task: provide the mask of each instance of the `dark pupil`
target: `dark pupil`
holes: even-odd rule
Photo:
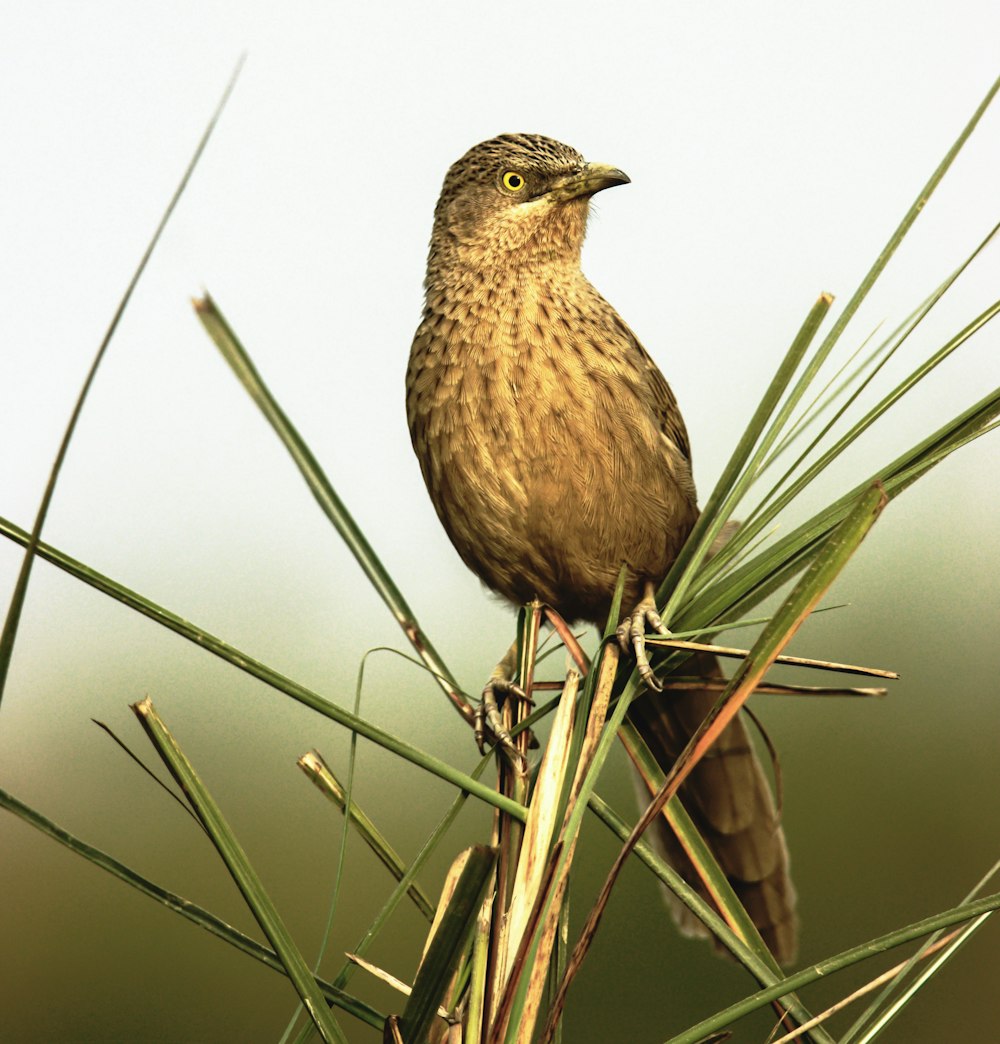
[[[513,174],[509,176],[508,181],[509,187],[516,189],[521,186],[522,180],[519,175]]]

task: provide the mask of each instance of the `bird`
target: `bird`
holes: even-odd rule
[[[672,388],[631,329],[582,273],[581,258],[592,196],[631,180],[616,167],[586,161],[576,149],[541,134],[498,135],[470,149],[448,169],[436,206],[427,264],[423,313],[412,344],[406,375],[406,410],[412,444],[434,508],[460,557],[488,588],[517,607],[537,598],[567,619],[605,626],[623,562],[627,570],[619,639],[633,650],[647,689],[628,711],[654,756],[666,771],[718,697],[707,689],[661,692],[645,652],[644,633],[666,630],[656,611],[655,592],[699,517],[688,434]],[[777,960],[784,964],[795,958],[797,923],[787,847],[772,792],[741,717],[734,719],[682,787],[679,795]],[[707,894],[663,817],[652,827],[657,848],[692,886]],[[685,935],[708,935],[698,919],[674,902],[674,916]],[[699,672],[720,675],[714,656],[699,654]]]

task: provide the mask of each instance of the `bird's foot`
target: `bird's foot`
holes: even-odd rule
[[[500,748],[517,770],[523,772],[527,767],[526,759],[516,745],[510,732],[504,724],[500,709],[504,701],[512,697],[519,700],[528,700],[527,696],[523,689],[512,680],[516,658],[516,643],[500,663],[496,666],[483,690],[481,700],[475,711],[473,724],[476,741],[480,753],[485,753],[488,737]]]
[[[654,590],[652,583],[647,583],[644,596],[632,612],[621,622],[616,631],[617,640],[624,653],[633,652],[637,669],[644,684],[653,691],[662,691],[662,686],[652,669],[646,652],[645,637],[647,628],[661,635],[670,636],[670,631],[663,623],[656,606]]]

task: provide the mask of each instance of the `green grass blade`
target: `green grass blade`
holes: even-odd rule
[[[802,462],[818,441],[841,415],[840,410],[776,486],[765,502],[766,506],[760,512],[760,525],[766,525],[827,467],[832,463],[899,400],[1000,312],[1000,301],[997,301],[978,316],[887,394],[796,479],[784,493],[776,496],[776,491]]]
[[[521,821],[526,814],[524,808],[440,759],[434,757],[329,701],[213,635],[43,542],[37,547],[39,556],[92,587],[110,596],[268,685],[330,719],[458,787]],[[27,532],[0,517],[0,534],[24,545],[29,538]]]
[[[833,417],[813,440],[808,448],[778,484],[779,487],[833,427],[946,293],[996,236],[1000,228],[998,223],[978,245],[933,293],[884,340],[822,403],[818,402],[824,391],[807,411],[782,445],[778,446],[760,469],[761,473],[774,462],[784,449],[823,412],[837,402],[842,403]],[[827,385],[827,390],[848,367],[855,356],[865,348],[863,344]],[[848,391],[855,383],[858,387],[848,395]]]
[[[791,394],[791,401],[797,402],[811,385],[820,369],[849,323],[942,180],[991,103],[1000,88],[1000,77],[992,85],[964,128],[921,190],[837,319],[804,371]]]
[[[299,469],[320,507],[351,551],[366,576],[387,606],[406,636],[452,703],[466,719],[471,721],[471,710],[462,696],[460,687],[420,626],[412,610],[325,474],[315,457],[267,387],[246,351],[211,297],[207,294],[194,302],[195,311],[212,340],[281,440]]]
[[[886,1006],[889,999],[905,982],[905,978],[916,966],[926,952],[938,939],[942,933],[938,932],[930,936],[919,950],[913,954],[900,971],[879,993],[846,1032],[841,1039],[840,1044],[853,1044],[859,1034],[876,1019]],[[942,956],[945,961],[989,918],[990,914],[985,914],[967,926],[965,931],[946,950]],[[965,897],[962,902],[967,903],[973,901],[1000,869],[999,860]],[[917,989],[930,976],[924,974],[917,984]],[[931,975],[944,961],[939,959],[932,968]],[[889,1008],[889,1022],[895,1017],[896,1012]]]
[[[694,629],[701,624],[732,618],[737,612],[747,612],[798,572],[817,550],[821,542],[846,515],[855,501],[873,481],[881,481],[888,496],[893,499],[921,476],[957,449],[990,430],[1000,411],[1000,389],[997,389],[876,472],[868,479],[844,495],[710,588],[698,593],[691,602],[683,607],[678,618],[678,627]]]
[[[47,481],[17,578],[0,638],[0,702],[3,696],[11,658],[36,552],[61,469],[90,389],[122,317],[157,245],[199,162],[234,88],[246,56],[240,58],[217,106],[130,280],[94,357],[72,412]]]
[[[347,1044],[347,1039],[337,1024],[313,976],[246,855],[215,802],[147,697],[132,707],[158,753],[184,792],[207,831],[262,930],[281,960],[302,1002],[323,1038],[329,1044]]]
[[[772,986],[762,990],[732,1005],[669,1039],[666,1044],[698,1044],[706,1035],[721,1030],[747,1015],[764,1007],[787,992],[799,990],[842,969],[856,965],[862,961],[952,925],[971,920],[983,914],[1000,908],[1000,893],[995,893],[982,899],[950,909],[876,938],[812,965]]]
[[[424,1044],[437,1016],[437,1010],[444,1000],[450,980],[473,935],[487,889],[492,880],[497,855],[496,850],[482,845],[471,848],[454,891],[414,980],[413,989],[402,1014],[400,1024],[406,1044]]]
[[[691,534],[657,592],[657,605],[667,598],[662,615],[668,625],[691,580],[731,513],[742,486],[741,475],[785,391],[830,307],[833,298],[823,293],[813,306],[777,371],[717,483]]]
[[[97,867],[105,871],[220,939],[275,971],[286,974],[285,969],[275,952],[242,933],[195,903],[152,882],[107,853],[85,842],[0,788],[0,806]],[[318,984],[328,1001],[375,1028],[381,1028],[386,1018],[383,1014],[334,985],[318,979]]]

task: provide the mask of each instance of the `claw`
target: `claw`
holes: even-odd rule
[[[510,679],[516,663],[516,643],[493,671],[482,693],[480,704],[476,707],[473,723],[475,739],[480,753],[485,755],[487,739],[491,739],[507,757],[516,770],[523,773],[527,771],[527,761],[515,744],[510,732],[505,726],[499,709],[505,699],[512,697],[522,700],[529,699],[523,689]]]
[[[521,756],[517,750],[510,732],[505,728],[500,712],[500,705],[509,695],[521,699],[527,699],[526,695],[522,688],[508,679],[493,676],[483,689],[481,701],[475,712],[474,723],[474,733],[480,753],[484,753],[487,729],[506,752],[513,754],[519,761]]]
[[[647,628],[665,636],[670,634],[669,629],[664,625],[656,607],[652,583],[647,583],[645,595],[630,615],[623,620],[616,630],[616,637],[624,653],[633,653],[640,676],[644,684],[653,691],[662,691],[662,686],[652,669],[646,652],[645,639]]]

